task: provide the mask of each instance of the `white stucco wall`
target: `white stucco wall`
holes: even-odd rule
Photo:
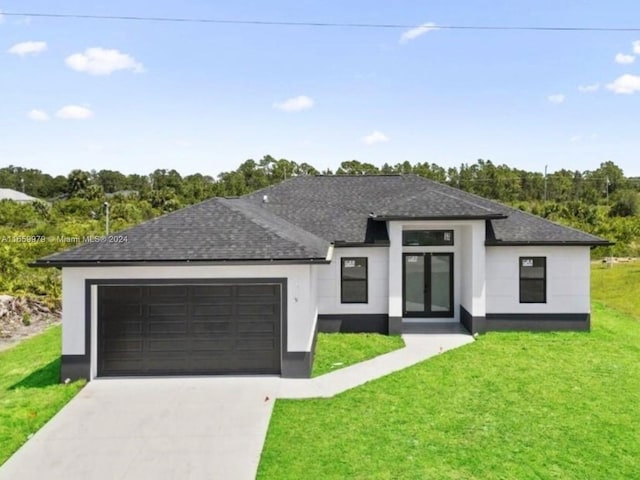
[[[317,297],[319,314],[386,314],[388,310],[388,247],[354,247],[352,248],[334,248],[332,264],[313,266],[317,273]],[[368,303],[348,304],[341,303],[341,257],[366,257],[368,261]]]
[[[314,298],[316,289],[313,284],[313,270],[316,266],[306,265],[261,265],[259,266],[199,266],[171,267],[167,266],[141,267],[109,267],[63,268],[62,274],[63,290],[62,298],[63,304],[63,355],[80,355],[85,353],[85,279],[183,279],[288,278],[287,310],[288,314],[288,350],[294,352],[310,351],[317,314],[317,303]],[[94,337],[96,329],[94,324],[92,331]],[[97,342],[92,338],[92,347]],[[97,352],[94,346],[92,352]]]
[[[487,247],[486,260],[487,282],[487,313],[590,313],[590,247],[575,246],[529,247],[506,247]],[[543,304],[520,304],[519,299],[519,259],[523,256],[535,256],[546,257],[547,275],[547,302]]]
[[[461,267],[460,271],[461,293],[461,299],[460,303],[472,316],[484,316],[486,312],[486,250],[484,245],[486,237],[485,226],[485,222],[481,220],[479,221],[471,221],[460,227],[460,259]]]

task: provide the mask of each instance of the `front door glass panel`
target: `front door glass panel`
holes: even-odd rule
[[[453,253],[404,253],[404,284],[403,315],[411,317],[453,317]]]
[[[452,310],[451,305],[451,289],[450,280],[452,275],[451,268],[451,257],[448,255],[443,255],[431,254],[431,312],[448,312]]]
[[[405,310],[411,312],[423,312],[425,309],[425,259],[423,255],[405,255]]]

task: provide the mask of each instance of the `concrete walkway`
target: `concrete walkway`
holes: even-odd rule
[[[251,479],[255,477],[275,398],[329,397],[409,366],[445,351],[473,341],[471,335],[453,334],[434,335],[410,334],[403,336],[407,347],[358,364],[312,379],[282,379],[278,377],[205,377],[183,378],[106,379],[92,381],[64,408],[0,468],[0,479],[15,480],[45,479],[50,480],[208,479]]]
[[[473,342],[473,337],[468,334],[402,334],[406,347],[348,367],[311,379],[281,379],[277,397],[282,398],[297,398],[330,397],[364,384],[374,379],[382,377],[420,362],[445,351]]]

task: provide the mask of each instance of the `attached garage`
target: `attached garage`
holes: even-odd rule
[[[216,283],[122,284],[101,284],[97,286],[98,328],[98,355],[97,376],[106,376],[241,374],[281,374],[281,360],[282,285],[278,283],[261,283],[255,280],[241,283]]]

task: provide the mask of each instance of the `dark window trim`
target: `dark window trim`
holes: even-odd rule
[[[519,257],[518,265],[519,283],[519,303],[524,304],[547,304],[547,257],[543,256],[525,256],[523,257]],[[525,259],[529,259],[533,260],[538,259],[542,259],[543,261],[544,275],[542,279],[534,279],[522,278],[522,261]],[[543,284],[543,301],[531,301],[523,300],[523,287],[522,289],[523,282],[535,281],[540,282],[538,281],[542,280]]]
[[[402,307],[403,317],[410,318],[454,318],[454,293],[455,283],[454,279],[455,265],[455,257],[454,252],[404,252],[402,259]],[[430,260],[431,256],[448,256],[450,259],[451,273],[449,281],[450,295],[450,310],[446,312],[435,312],[431,311],[431,298],[427,299],[425,294],[425,312],[411,312],[406,310],[406,275],[405,271],[406,265],[406,257],[416,255],[425,257],[425,283],[430,282],[431,270],[431,264]]]
[[[340,274],[341,304],[368,304],[368,257],[341,257],[340,262]],[[360,300],[354,301],[344,299],[344,291],[343,286],[345,281],[348,282],[365,282],[365,296],[364,300]],[[345,260],[364,261],[365,275],[365,279],[344,279],[344,268]]]
[[[454,229],[408,229],[402,231],[402,245],[408,247],[419,247],[450,246],[454,245]],[[450,241],[443,241],[442,243],[424,244],[419,244],[417,245],[405,243],[405,234],[409,232],[427,232],[446,233],[450,233]]]

